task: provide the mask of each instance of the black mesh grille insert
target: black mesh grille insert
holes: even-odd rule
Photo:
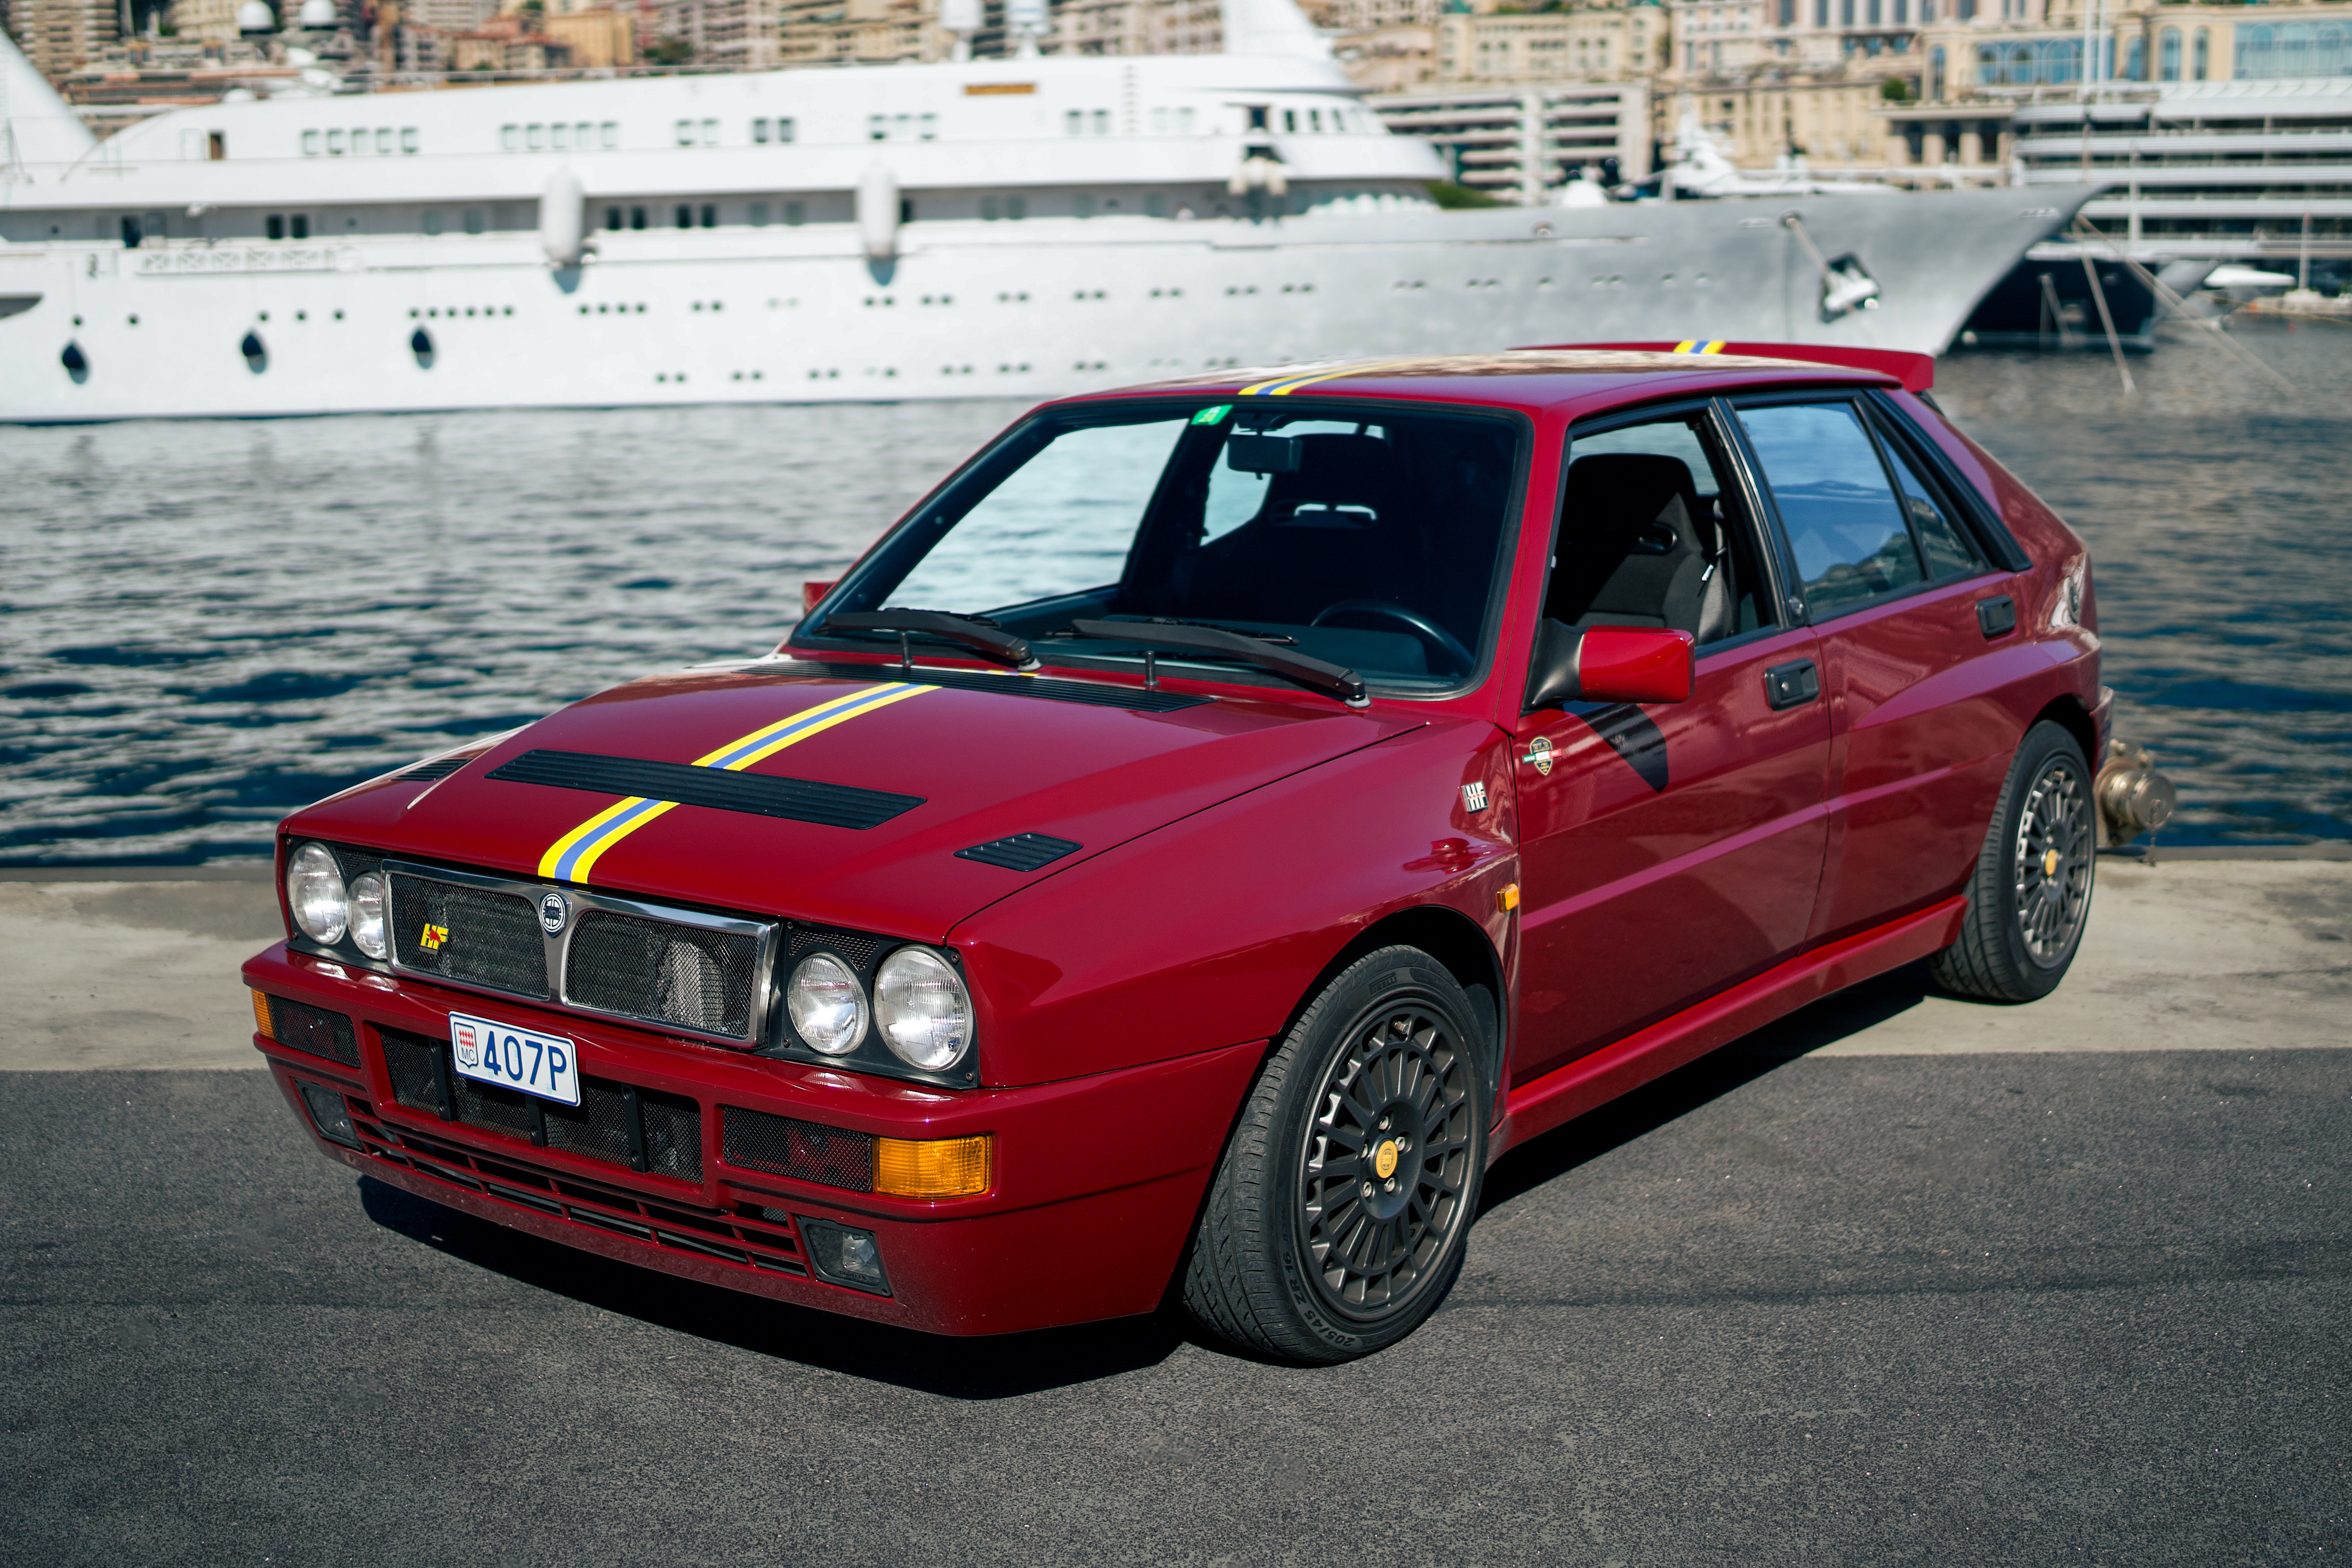
[[[698,1181],[702,1174],[699,1105],[693,1101],[650,1091],[641,1091],[639,1098],[644,1127],[647,1169],[653,1172]]]
[[[957,857],[1019,872],[1033,872],[1083,847],[1079,843],[1036,832],[1023,832],[957,852]]]
[[[737,1166],[789,1176],[847,1190],[871,1191],[873,1169],[873,1140],[869,1135],[732,1106],[721,1107],[725,1160]]]
[[[566,957],[565,996],[572,1004],[656,1022],[737,1038],[749,1037],[759,942],[748,935],[717,932],[591,908],[579,916]]]
[[[582,1105],[573,1108],[551,1102],[543,1103],[547,1146],[626,1166],[631,1159],[625,1092],[623,1086],[592,1079],[583,1079]]]
[[[535,1119],[531,1098],[519,1091],[452,1074],[451,1084],[457,1102],[457,1120],[471,1126],[528,1140],[532,1136]]]
[[[527,1141],[542,1138],[547,1147],[682,1180],[701,1180],[700,1108],[694,1100],[593,1077],[582,1079],[582,1104],[573,1107],[449,1073],[447,1081],[456,1101],[457,1120],[471,1127]],[[396,1099],[410,1109],[438,1116],[442,1111],[442,1060],[447,1042],[382,1028],[378,1031]],[[644,1165],[636,1167],[629,1101],[636,1097]]]
[[[489,772],[488,779],[627,797],[635,797],[859,830],[873,828],[924,802],[923,798],[843,785],[736,771],[725,768],[535,748]]]
[[[544,939],[532,904],[523,897],[395,873],[391,878],[393,936],[398,962],[414,971],[536,998],[548,998]]]
[[[398,1103],[408,1108],[438,1115],[444,1110],[437,1059],[446,1043],[387,1029],[378,1030],[389,1076]]]
[[[360,1061],[356,1033],[349,1017],[273,997],[268,1001],[272,1037],[278,1044],[357,1068]]]
[[[836,954],[862,972],[870,970],[880,944],[877,938],[857,934],[795,927],[791,934],[790,954],[794,963],[810,952],[822,950]],[[779,976],[780,986],[787,977]]]

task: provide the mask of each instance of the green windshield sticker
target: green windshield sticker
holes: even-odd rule
[[[1215,425],[1223,422],[1231,412],[1232,404],[1219,404],[1202,409],[1192,417],[1191,423],[1194,425]]]

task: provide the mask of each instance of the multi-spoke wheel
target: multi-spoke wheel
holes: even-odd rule
[[[1391,946],[1368,956],[1339,975],[1308,1008],[1264,1070],[1240,1120],[1204,1210],[1183,1283],[1186,1304],[1205,1327],[1244,1347],[1289,1360],[1329,1364],[1366,1354],[1400,1339],[1433,1312],[1459,1270],[1484,1165],[1489,1095],[1473,1038],[1470,1000],[1444,967],[1418,949]]]
[[[2023,1001],[2047,995],[2061,981],[2079,946],[2089,911],[2095,867],[2095,821],[2089,769],[2075,738],[2057,724],[2042,722],[2028,732],[2005,781],[1970,888],[1970,907],[1958,942],[1937,956],[1933,966],[1938,982],[1955,992],[1990,1000]]]

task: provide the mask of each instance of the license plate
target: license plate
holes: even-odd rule
[[[453,1014],[449,1018],[455,1068],[460,1075],[575,1106],[582,1103],[577,1052],[572,1040],[541,1034],[482,1018]]]

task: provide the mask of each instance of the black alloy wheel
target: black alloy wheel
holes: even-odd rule
[[[1459,1273],[1483,1175],[1491,1099],[1475,1042],[1470,1000],[1447,969],[1419,949],[1396,946],[1366,956],[1336,977],[1301,1016],[1254,1086],[1207,1201],[1184,1276],[1184,1301],[1202,1325],[1243,1348],[1288,1362],[1328,1364],[1366,1354],[1402,1338],[1433,1313]]]
[[[1933,959],[1934,977],[1949,991],[1980,999],[2009,1002],[2034,1000],[2054,990],[2073,961],[2086,925],[2095,873],[2096,821],[2091,771],[2075,737],[2060,726],[2044,720],[2027,733],[2003,786],[1969,889],[1970,905],[1958,940]]]

